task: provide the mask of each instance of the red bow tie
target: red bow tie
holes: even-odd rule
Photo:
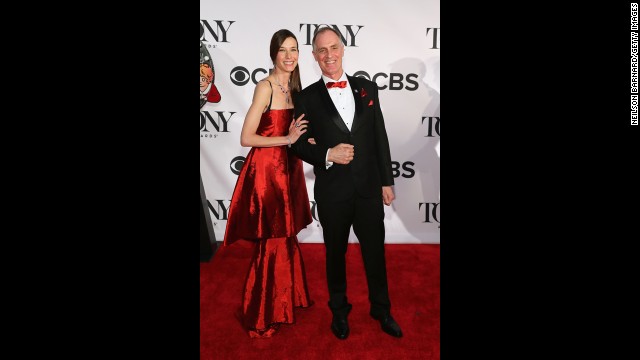
[[[346,86],[347,81],[340,81],[338,82],[327,82],[326,85],[328,89],[336,87],[341,88],[345,88]]]

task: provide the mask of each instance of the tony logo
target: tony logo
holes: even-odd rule
[[[200,107],[202,108],[206,102],[218,103],[222,97],[214,83],[215,77],[215,73],[211,57],[201,40],[200,45]]]

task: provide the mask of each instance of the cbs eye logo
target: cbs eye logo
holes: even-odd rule
[[[230,163],[230,171],[236,175],[239,175],[245,161],[245,157],[241,156],[236,156],[238,157],[233,158]]]
[[[255,69],[251,72],[246,68],[242,66],[235,66],[231,71],[230,75],[230,79],[235,85],[239,86],[243,86],[247,84],[251,80],[254,84],[257,84],[259,80],[255,79],[258,74],[267,74],[268,72],[267,70],[260,68]]]

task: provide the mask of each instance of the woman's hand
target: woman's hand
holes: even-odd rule
[[[301,114],[298,118],[291,122],[289,129],[289,133],[288,136],[292,144],[296,142],[302,134],[304,134],[307,130],[307,126],[308,120],[302,120],[305,114]]]

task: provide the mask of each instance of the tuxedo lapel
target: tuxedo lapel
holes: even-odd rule
[[[338,112],[330,96],[322,78],[318,81],[318,90],[328,117],[336,124],[340,130],[348,134],[350,133],[344,122]]]
[[[347,76],[348,80],[353,92],[352,94],[354,97],[355,107],[353,123],[351,129],[351,133],[353,133],[360,127],[364,120],[361,118],[363,107],[361,97],[361,93],[362,89],[359,87],[358,83],[354,77]]]

